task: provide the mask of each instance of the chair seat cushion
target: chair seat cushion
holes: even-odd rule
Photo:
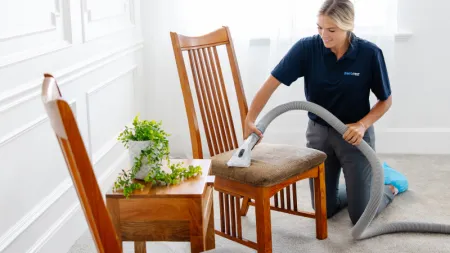
[[[325,153],[321,151],[304,147],[299,147],[291,145],[279,144],[259,143],[252,151],[251,156],[252,158],[250,167],[243,168],[241,167],[228,167],[227,163],[236,150],[233,150],[216,155],[212,157],[212,174],[224,178],[253,186],[264,187],[275,185],[291,177],[305,172],[321,164],[327,157]]]

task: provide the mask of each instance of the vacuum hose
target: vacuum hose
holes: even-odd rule
[[[450,225],[433,223],[405,222],[398,222],[384,225],[374,228],[367,229],[375,216],[382,199],[384,184],[384,172],[381,164],[374,150],[363,140],[357,147],[366,157],[371,165],[373,177],[370,192],[370,199],[367,206],[361,217],[352,229],[351,233],[354,239],[363,239],[383,234],[399,232],[413,232],[440,233],[450,234]],[[270,111],[257,123],[256,127],[263,133],[271,122],[280,115],[291,110],[303,110],[313,113],[324,120],[341,134],[344,134],[348,127],[338,119],[338,118],[322,107],[314,103],[305,101],[293,101],[278,106]],[[252,145],[251,150],[257,141],[251,141]],[[252,135],[251,138],[253,138],[258,135]]]

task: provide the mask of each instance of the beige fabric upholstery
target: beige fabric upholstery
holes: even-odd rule
[[[250,167],[245,168],[233,167],[229,168],[226,164],[235,152],[235,150],[222,153],[212,157],[212,174],[218,176],[228,179],[255,186],[263,186],[265,187],[275,185],[295,175],[303,173],[325,161],[326,157],[325,153],[318,150],[308,148],[289,145],[260,143],[253,148],[252,153],[252,162]]]

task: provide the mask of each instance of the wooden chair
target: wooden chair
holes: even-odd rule
[[[236,137],[233,119],[231,114],[220,61],[217,50],[218,46],[225,46],[229,60],[238,102],[242,128],[248,110],[238,65],[229,28],[225,26],[202,36],[194,37],[182,35],[175,32],[170,33],[188,120],[193,154],[194,158],[203,158],[202,144],[187,70],[183,53],[188,54],[198,103],[207,140],[209,152],[213,162],[212,167],[212,173],[215,177],[214,187],[219,193],[220,219],[221,223],[220,230],[215,230],[216,234],[252,248],[260,252],[271,252],[272,248],[270,210],[316,219],[316,238],[321,239],[327,238],[327,218],[324,173],[324,163],[326,156],[322,151],[279,144],[269,144],[262,142],[254,147],[252,154],[252,165],[248,168],[228,168],[226,163],[239,145]],[[315,204],[315,213],[299,211],[297,206],[296,181],[313,178],[315,190],[314,196]],[[240,216],[245,216],[250,205],[255,205],[256,217],[257,243],[243,238]]]
[[[110,215],[105,206],[102,195],[83,141],[80,134],[77,123],[70,106],[62,97],[56,81],[53,76],[49,74],[45,74],[42,86],[41,98],[65,159],[70,174],[91,232],[95,242],[98,252],[103,253],[117,253],[122,252],[122,244],[117,234]]]

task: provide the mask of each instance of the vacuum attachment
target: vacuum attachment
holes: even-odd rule
[[[227,163],[228,167],[249,167],[251,164],[251,152],[254,147],[258,141],[260,136],[256,135],[258,134],[252,133],[236,151],[231,158]]]

